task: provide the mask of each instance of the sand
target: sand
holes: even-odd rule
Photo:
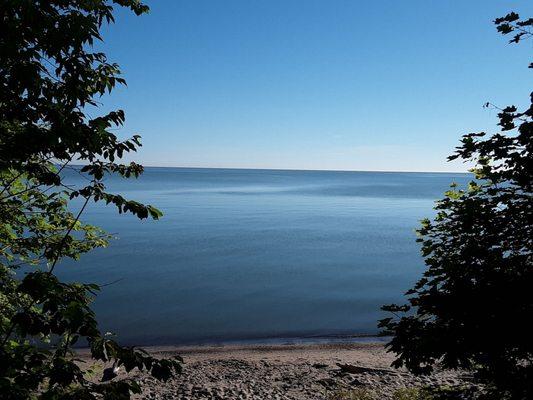
[[[386,352],[382,343],[334,343],[336,344],[241,345],[207,346],[174,348],[146,348],[152,355],[164,357],[178,354],[182,356],[185,362],[183,374],[163,383],[138,372],[132,372],[141,382],[143,390],[142,395],[136,395],[135,399],[356,399],[355,394],[372,394],[375,399],[393,399],[393,394],[397,389],[435,384],[444,385],[456,385],[467,381],[471,378],[458,372],[442,371],[427,377],[416,377],[403,370],[397,370],[389,367],[394,357]],[[339,365],[349,365],[343,369]],[[121,379],[121,373],[116,379]]]

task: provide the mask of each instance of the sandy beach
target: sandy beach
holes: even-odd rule
[[[163,384],[139,372],[132,372],[142,383],[143,393],[134,398],[139,399],[321,399],[358,399],[355,394],[370,393],[377,399],[393,399],[395,390],[431,384],[455,385],[468,380],[468,376],[452,372],[438,372],[428,377],[416,377],[403,370],[397,370],[390,367],[393,356],[386,352],[382,343],[334,343],[327,344],[231,345],[183,347],[155,347],[146,349],[156,356],[166,357],[178,354],[182,356],[185,362],[183,374]],[[115,379],[125,376],[121,373]],[[102,365],[95,370],[102,370]]]

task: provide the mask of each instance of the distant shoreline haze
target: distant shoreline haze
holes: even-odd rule
[[[431,173],[454,174],[471,174],[468,170],[454,171],[455,170],[445,171],[417,170],[383,170],[377,169],[373,170],[357,169],[323,169],[301,168],[285,168],[281,167],[277,168],[244,167],[229,167],[217,166],[213,167],[205,166],[207,167],[199,166],[178,166],[168,165],[170,166],[162,165],[144,165],[145,168],[174,168],[197,169],[216,169],[239,170],[263,170],[267,171],[271,170],[276,171],[293,171],[326,172],[368,172],[397,173]]]

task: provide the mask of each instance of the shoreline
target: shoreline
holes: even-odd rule
[[[266,357],[274,353],[283,353],[315,351],[343,351],[367,349],[379,349],[385,351],[385,342],[369,340],[363,341],[352,340],[354,341],[315,341],[269,342],[265,341],[252,343],[238,342],[211,343],[199,344],[159,345],[134,346],[140,348],[155,356],[166,357],[177,355],[199,356],[200,355],[222,355],[233,356],[244,353],[257,354],[262,353]],[[76,353],[85,360],[90,360],[89,347],[75,348]]]
[[[169,343],[161,343],[133,344],[129,343],[123,344],[119,338],[118,342],[126,346],[132,346],[154,352],[165,351],[172,351],[182,349],[218,348],[222,347],[233,348],[256,348],[279,347],[283,348],[307,346],[336,345],[367,344],[368,343],[385,345],[391,337],[383,336],[360,334],[362,335],[332,335],[284,337],[270,337],[239,339],[227,339],[196,341],[186,341],[173,344]],[[75,348],[76,352],[83,352],[88,350],[87,346],[81,345]]]

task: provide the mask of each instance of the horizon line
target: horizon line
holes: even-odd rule
[[[191,166],[177,166],[155,165],[140,164],[147,168],[164,168],[187,169],[218,169],[241,170],[256,170],[279,171],[309,172],[365,172],[372,173],[370,172],[393,173],[428,173],[451,174],[471,174],[471,171],[439,171],[405,170],[359,170],[337,169],[310,169],[288,168],[271,168],[249,167],[219,167]]]

